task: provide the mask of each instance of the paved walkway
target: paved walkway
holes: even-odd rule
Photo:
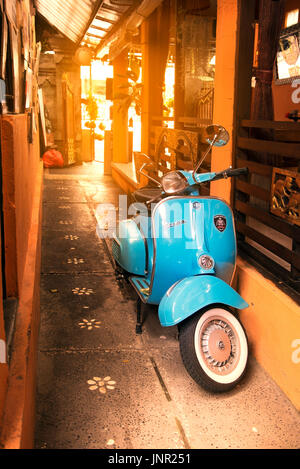
[[[254,359],[250,358],[247,376],[235,390],[223,395],[211,395],[197,386],[186,372],[180,357],[176,328],[162,328],[158,321],[155,308],[148,308],[142,336],[135,335],[135,305],[131,296],[119,287],[105,246],[96,234],[95,208],[102,202],[118,204],[119,190],[110,177],[101,175],[101,165],[95,163],[62,170],[51,170],[45,173],[41,290],[41,322],[39,342],[36,430],[35,447],[51,449],[155,449],[272,448],[300,448],[299,414],[281,391]]]

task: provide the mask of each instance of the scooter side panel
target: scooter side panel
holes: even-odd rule
[[[138,275],[145,275],[146,267],[146,241],[134,220],[122,220],[119,224],[118,236],[114,236],[112,249],[114,258],[120,266],[128,272]]]
[[[239,309],[243,309],[249,306],[238,293],[222,280],[214,276],[208,275],[202,275],[186,278],[178,282],[168,290],[162,299],[159,308],[159,318],[162,326],[173,326],[179,323],[201,309],[211,304],[224,304]]]
[[[230,207],[220,199],[214,198],[176,196],[165,199],[156,206],[152,218],[153,252],[153,268],[151,272],[150,285],[150,295],[147,302],[158,305],[166,291],[177,281],[190,276],[210,273],[219,277],[227,283],[230,283],[233,275],[236,257],[236,244],[232,213]],[[199,257],[204,254],[208,254],[214,259],[215,263],[214,267],[208,271],[203,270],[199,264]],[[226,224],[225,228],[221,232],[217,228],[214,221],[217,216],[222,216]]]

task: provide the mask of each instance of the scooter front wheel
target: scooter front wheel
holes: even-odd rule
[[[207,309],[191,317],[182,324],[179,329],[179,334],[180,350],[183,362],[191,377],[201,386],[209,392],[224,392],[233,389],[242,378],[245,372],[248,359],[248,348],[247,337],[241,324],[233,314],[222,306]]]

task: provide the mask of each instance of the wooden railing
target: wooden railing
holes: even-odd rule
[[[209,117],[190,117],[184,116],[186,117],[179,117],[178,119],[178,123],[182,125],[184,130],[189,130],[196,131],[205,127],[213,123],[212,119]],[[153,125],[157,125],[160,126],[167,123],[168,122],[173,122],[175,121],[174,117],[166,116],[153,116],[152,121]]]
[[[272,178],[274,166],[284,174],[289,170],[296,175],[300,161],[300,123],[242,120],[238,130],[236,145],[236,167],[248,167],[250,175],[235,180],[234,205],[238,243],[240,252],[244,252],[258,263],[269,270],[277,278],[279,283],[283,282],[293,288],[296,292],[300,293],[300,225],[299,218],[290,218],[279,211],[279,216],[271,212],[274,182]],[[269,132],[263,135],[265,131]]]
[[[214,93],[214,88],[211,86],[203,90],[203,91],[202,97],[198,99],[197,106],[197,118],[200,120],[206,120],[212,122],[213,115]]]

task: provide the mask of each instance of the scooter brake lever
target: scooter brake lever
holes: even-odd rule
[[[147,174],[148,173],[143,172],[143,170],[147,165],[148,167],[149,163],[144,163],[140,169],[139,168],[139,173],[143,175],[153,182],[159,186],[157,187],[162,187],[161,183]]]
[[[146,205],[149,205],[154,202],[161,197],[162,194],[159,195],[153,198],[146,202]]]

